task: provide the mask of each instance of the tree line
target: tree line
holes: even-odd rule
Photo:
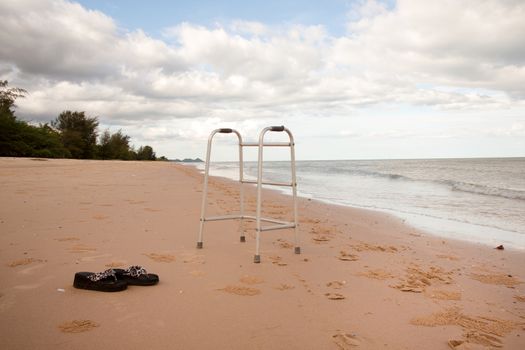
[[[99,137],[98,130],[99,123],[97,117],[86,116],[85,112],[71,111],[64,111],[53,121],[35,126],[18,119],[15,114],[15,102],[17,98],[22,98],[28,93],[23,89],[8,86],[8,81],[0,81],[0,156],[19,157],[97,159],[144,160],[166,160],[165,156],[158,159],[151,145],[141,146],[136,150],[130,143],[130,137],[120,130],[112,134],[106,129]]]

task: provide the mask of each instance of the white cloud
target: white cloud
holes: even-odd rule
[[[84,110],[90,115],[98,115],[103,125],[126,126],[125,131],[144,140],[199,139],[218,123],[239,127],[249,132],[272,121],[287,120],[293,122],[302,118],[330,117],[342,120],[362,115],[375,106],[421,106],[440,111],[484,111],[484,118],[497,115],[499,110],[515,110],[517,125],[522,125],[525,99],[525,4],[521,1],[494,0],[434,1],[399,0],[392,9],[377,1],[361,1],[350,11],[347,36],[333,37],[321,26],[269,26],[263,23],[239,19],[226,26],[219,25],[205,26],[178,22],[165,30],[163,38],[153,38],[142,30],[118,28],[115,20],[100,12],[88,10],[76,3],[67,1],[7,0],[0,3],[0,74],[13,85],[27,89],[31,94],[19,103],[19,115],[28,119],[48,121],[66,109]],[[413,137],[410,132],[390,126],[372,125],[377,131],[358,134],[366,137]],[[358,135],[341,126],[338,134],[349,137]]]
[[[350,36],[339,38],[334,46],[334,59],[337,64],[361,67],[368,71],[381,72],[386,75],[402,76],[404,80],[465,87],[483,87],[489,89],[502,90],[521,98],[525,97],[525,90],[523,82],[525,78],[524,64],[525,60],[525,4],[520,1],[456,1],[452,0],[440,1],[399,0],[394,10],[388,12],[384,9],[373,11],[374,16],[366,16],[367,11],[349,25]],[[363,7],[382,8],[374,1],[367,1]]]
[[[117,39],[116,27],[113,20],[100,12],[87,10],[78,4],[61,1],[27,1],[7,0],[0,3],[0,10],[2,17],[0,24],[0,58],[17,66],[23,73],[48,76],[57,79],[88,79],[97,78],[111,73],[113,65],[109,52]]]

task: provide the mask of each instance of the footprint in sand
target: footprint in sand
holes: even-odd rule
[[[442,290],[436,290],[432,291],[428,291],[424,294],[432,299],[445,300],[450,300],[457,301],[461,300],[461,293],[459,292],[448,291]]]
[[[144,211],[153,212],[158,212],[162,211],[161,209],[149,208],[144,208]]]
[[[274,288],[281,291],[282,291],[294,289],[295,287],[291,285],[285,284],[281,284],[278,286]]]
[[[19,266],[28,265],[37,262],[42,262],[44,261],[40,259],[28,258],[23,258],[25,259],[20,259],[12,261],[6,265],[9,267],[15,267]]]
[[[355,334],[343,333],[339,333],[332,336],[333,340],[338,347],[342,350],[347,350],[361,345],[361,342]]]
[[[282,248],[286,249],[290,249],[294,247],[295,246],[291,243],[283,239],[276,239],[278,240],[273,243],[277,245],[278,245]]]
[[[501,338],[520,327],[520,323],[508,320],[503,320],[490,317],[484,317],[480,316],[476,317],[466,315],[462,313],[460,308],[454,307],[435,313],[429,316],[412,319],[410,323],[417,326],[435,327],[438,326],[460,326],[463,330],[463,335],[464,339],[460,340],[452,340],[453,344],[448,345],[454,345],[453,349],[469,349],[468,345],[474,345],[472,344],[482,345],[486,347],[501,348],[503,344]]]
[[[328,299],[333,300],[343,300],[347,298],[343,295],[339,293],[325,293],[325,295]]]
[[[398,248],[397,248],[393,246],[384,246],[371,244],[363,242],[360,243],[352,246],[353,249],[359,252],[367,251],[382,252],[393,253],[398,252]]]
[[[391,285],[390,287],[398,289],[404,292],[408,292],[421,293],[425,291],[427,287],[436,284],[452,284],[452,272],[448,271],[448,272],[441,268],[436,266],[431,266],[427,269],[424,269],[414,263],[406,269],[406,276],[396,285]]]
[[[403,292],[421,293],[424,292],[424,288],[412,286],[400,285],[396,285],[398,286],[392,286],[397,289],[398,289]]]
[[[476,345],[466,341],[462,340],[449,340],[447,343],[449,347],[450,348],[454,350],[473,350],[477,349],[481,350],[486,348],[480,345]]]
[[[353,254],[351,254],[343,250],[341,250],[339,256],[337,256],[338,259],[344,261],[355,261],[359,260],[358,256]]]
[[[368,270],[364,272],[357,273],[358,276],[361,276],[373,279],[382,280],[384,280],[395,277],[394,275],[384,270],[380,269],[375,269],[377,270]]]
[[[283,262],[281,257],[279,256],[269,256],[269,258],[272,262],[272,264],[279,266],[287,266],[287,263]]]
[[[525,302],[525,295],[515,295],[514,297],[517,301],[521,302]]]
[[[53,239],[60,242],[73,241],[77,241],[80,239],[76,237],[61,237],[59,238],[58,238]]]
[[[331,281],[326,284],[326,286],[335,289],[341,289],[346,285],[346,281]]]
[[[264,279],[254,276],[243,276],[240,280],[241,283],[252,285],[255,284],[260,284],[264,282]]]
[[[328,236],[324,235],[317,235],[311,239],[315,242],[313,243],[322,243],[330,241],[332,239]]]
[[[233,294],[241,296],[254,296],[260,294],[261,292],[259,289],[240,286],[229,285],[224,288],[217,290],[223,291],[230,294]]]
[[[68,333],[79,333],[88,331],[92,330],[100,325],[90,320],[74,320],[72,321],[66,322],[59,325],[58,327],[61,332]]]
[[[459,261],[460,259],[459,257],[451,255],[443,254],[438,254],[435,256],[441,259],[445,259],[451,261]]]
[[[145,201],[133,200],[127,199],[129,200],[126,200],[128,203],[133,205],[146,203]]]
[[[330,228],[322,227],[318,225],[313,225],[315,226],[311,228],[310,233],[314,235],[313,236],[312,239],[314,243],[319,244],[325,243],[329,241],[333,238],[335,237],[335,229]]]
[[[177,258],[173,255],[168,254],[148,253],[150,254],[142,254],[157,262],[161,262],[168,263],[174,262],[176,259]]]
[[[68,249],[70,253],[77,253],[92,252],[97,250],[96,248],[88,246],[84,244],[77,244]]]
[[[183,255],[183,263],[188,263],[203,264],[205,263],[204,256],[200,255]]]
[[[473,279],[485,284],[504,285],[510,288],[512,288],[518,285],[523,283],[516,278],[511,275],[505,274],[472,274],[469,276]]]

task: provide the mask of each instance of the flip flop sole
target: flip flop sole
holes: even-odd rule
[[[116,280],[104,279],[97,281],[92,281],[87,277],[93,274],[92,272],[76,272],[73,285],[76,288],[90,290],[106,292],[115,292],[122,291],[126,289],[128,284],[124,281],[120,280]]]

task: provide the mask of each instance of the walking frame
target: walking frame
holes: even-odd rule
[[[295,166],[295,160],[294,139],[290,130],[283,126],[271,126],[263,129],[259,136],[259,142],[243,142],[241,134],[236,130],[228,128],[222,128],[214,130],[210,135],[208,140],[206,157],[204,185],[201,210],[199,234],[197,244],[198,249],[203,249],[203,231],[204,223],[209,221],[232,220],[240,219],[241,242],[246,242],[243,225],[244,220],[256,220],[256,246],[254,258],[254,263],[260,263],[260,232],[284,229],[294,228],[294,251],[296,255],[302,253],[299,246],[298,227],[297,188]],[[206,209],[208,190],[208,183],[211,152],[213,137],[218,133],[228,134],[233,133],[238,137],[239,156],[240,208],[239,214],[216,216],[206,216]],[[284,186],[292,188],[293,206],[293,222],[289,222],[275,219],[261,217],[262,209],[262,185]],[[263,147],[290,147],[291,173],[291,182],[275,182],[263,181]],[[256,181],[244,179],[243,147],[258,147],[258,169]],[[257,204],[255,216],[251,215],[245,215],[244,206],[244,184],[257,184]],[[273,132],[286,132],[289,137],[289,142],[264,142],[265,135],[268,131]],[[261,222],[266,222],[274,225],[263,226]]]

